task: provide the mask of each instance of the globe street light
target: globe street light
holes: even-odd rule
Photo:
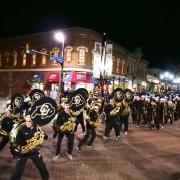
[[[160,79],[165,80],[165,90],[167,90],[167,86],[168,80],[172,80],[174,77],[174,75],[168,72],[164,72],[164,73],[160,75]]]
[[[63,33],[61,32],[57,32],[54,34],[54,39],[55,37],[56,41],[61,43],[62,44],[61,57],[63,60],[64,58],[64,45],[65,37]],[[64,59],[62,63],[60,63],[61,67],[61,72],[59,78],[60,78],[59,87],[59,91],[60,95],[59,93],[60,102],[61,104],[61,97],[64,92],[63,76],[63,73]]]

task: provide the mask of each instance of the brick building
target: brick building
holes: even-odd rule
[[[46,32],[22,36],[0,40],[0,95],[5,97],[16,92],[27,93],[32,88],[38,88],[51,91],[57,91],[60,79],[61,66],[55,61],[50,60],[49,56],[33,53],[27,55],[24,48],[26,43],[29,43],[31,48],[46,53],[53,52],[55,56],[60,56],[62,50],[61,43],[59,43],[53,38],[55,31],[49,31],[51,32]],[[63,80],[65,84],[65,89],[76,89],[80,87],[86,88],[90,91],[94,90],[94,88],[98,88],[100,83],[98,79],[93,78],[93,53],[95,42],[101,42],[103,37],[94,31],[89,29],[73,27],[62,30],[66,37],[65,39],[64,58],[64,73],[65,77]],[[107,88],[110,92],[115,87],[128,88],[140,91],[144,86],[142,82],[146,80],[147,67],[148,63],[140,58],[130,53],[128,50],[109,40],[108,42],[113,44],[112,63],[113,61],[112,76],[107,80],[108,85]]]

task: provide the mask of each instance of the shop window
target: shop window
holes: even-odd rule
[[[42,55],[41,63],[42,65],[46,65],[47,57],[46,55]],[[45,48],[41,50],[41,52],[47,54],[47,48],[46,50]]]
[[[122,62],[122,74],[124,74],[125,61],[123,59]]]
[[[72,50],[73,50],[72,46],[67,46],[64,51],[66,52],[66,58],[67,62],[71,62],[72,58]]]
[[[36,65],[36,53],[33,53],[32,56],[32,65]]]
[[[17,66],[17,52],[15,51],[13,51],[13,66]]]
[[[59,84],[57,83],[52,83],[51,86],[51,91],[58,91],[59,89]]]
[[[77,52],[78,50],[79,52],[78,65],[84,65],[85,63],[85,55],[87,51],[88,53],[88,49],[86,47],[82,46],[81,46],[77,48]]]
[[[32,85],[32,89],[37,89],[44,90],[44,86],[43,83],[33,83]]]

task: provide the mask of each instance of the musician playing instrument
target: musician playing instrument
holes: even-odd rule
[[[0,151],[2,150],[9,141],[9,133],[10,133],[12,129],[14,124],[18,121],[18,118],[17,117],[13,115],[12,109],[10,107],[6,109],[4,114],[0,117],[1,118],[0,125],[0,135],[2,138],[0,142]]]
[[[119,104],[114,100],[116,99],[112,99],[109,104],[105,105],[104,110],[104,111],[106,115],[106,119],[105,130],[103,138],[103,140],[107,140],[109,136],[109,134],[112,128],[114,128],[115,132],[116,139],[118,140],[120,137],[120,131],[118,125],[119,113],[120,107],[116,105]]]
[[[48,171],[44,162],[43,163],[42,155],[38,152],[39,148],[32,149],[34,150],[26,153],[26,148],[24,148],[25,154],[22,149],[21,151],[24,153],[20,153],[16,154],[18,157],[16,166],[11,177],[11,180],[19,180],[21,177],[23,173],[26,163],[29,158],[34,162],[39,171],[41,175],[43,180],[47,180],[49,179],[49,175]],[[25,124],[19,133],[17,139],[16,143],[19,144],[23,144],[28,141],[33,137],[37,130],[37,125],[33,123],[33,122],[30,116],[28,115],[25,120],[26,120]],[[31,142],[34,143],[35,143],[35,141]],[[26,146],[27,145],[23,146],[26,147]],[[44,138],[44,135],[43,136]]]
[[[58,133],[58,138],[56,150],[55,157],[54,155],[53,160],[57,160],[59,156],[60,158],[61,145],[64,135],[67,136],[68,140],[68,152],[66,153],[68,157],[68,159],[72,160],[72,155],[74,140],[74,136],[75,120],[70,114],[70,110],[68,105],[65,105],[63,109],[62,107],[60,111],[59,111],[57,119],[53,122],[55,123],[54,126],[56,129]]]
[[[99,125],[100,121],[99,123],[99,108],[100,108],[99,106],[95,104],[92,108],[88,110],[87,115],[88,113],[86,120],[86,133],[82,140],[79,143],[76,147],[76,148],[80,153],[81,149],[81,146],[86,143],[90,136],[90,139],[87,145],[87,147],[91,147],[96,137],[96,129]]]

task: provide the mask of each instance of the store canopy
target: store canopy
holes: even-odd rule
[[[90,73],[78,72],[73,72],[72,75],[71,82],[77,83],[78,82],[88,83],[92,83],[92,81]]]
[[[48,82],[57,83],[61,82],[60,81],[60,73],[50,73],[48,77]]]

